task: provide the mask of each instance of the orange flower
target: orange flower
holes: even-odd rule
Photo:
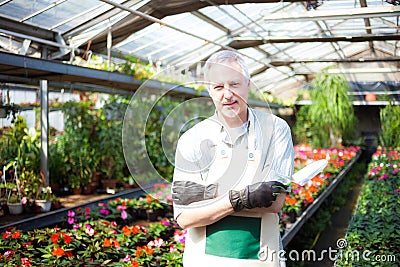
[[[314,186],[313,185],[309,187],[308,190],[313,193],[319,192],[318,191],[318,189]]]
[[[141,247],[137,246],[136,249],[136,257],[139,258],[141,254],[143,249]]]
[[[65,253],[65,251],[61,248],[59,246],[55,246],[57,247],[53,248],[52,255],[55,256],[63,256]]]
[[[297,202],[298,201],[294,198],[288,197],[287,195],[286,199],[286,203],[290,205],[295,205]]]
[[[147,195],[146,197],[146,201],[149,205],[151,203],[153,199],[151,195]]]
[[[132,232],[130,228],[128,226],[124,226],[121,230],[124,234],[126,236],[130,236]]]
[[[15,231],[14,233],[13,231],[12,238],[16,238],[14,239],[19,238],[20,238],[20,232],[19,231]]]
[[[120,243],[118,242],[116,238],[115,238],[110,239],[114,242],[113,243],[114,248],[119,248],[120,247]]]
[[[131,267],[138,267],[139,266],[137,261],[135,260],[134,259],[131,263]]]
[[[148,246],[145,246],[145,250],[146,254],[151,255],[153,254],[154,250]]]
[[[109,239],[105,238],[104,241],[104,245],[102,246],[106,247],[110,247],[111,245],[111,241]]]
[[[136,225],[136,227],[135,225],[132,229],[132,233],[134,234],[138,234],[140,231],[140,227]]]

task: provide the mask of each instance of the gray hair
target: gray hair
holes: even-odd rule
[[[233,51],[227,50],[222,50],[212,54],[206,62],[204,68],[204,74],[206,82],[209,78],[209,71],[211,67],[215,64],[217,64],[225,62],[234,62],[238,63],[241,68],[243,72],[243,74],[247,80],[250,80],[250,75],[247,68],[243,58],[241,55]]]

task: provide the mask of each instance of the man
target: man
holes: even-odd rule
[[[287,188],[276,180],[279,176],[292,177],[294,158],[294,151],[289,127],[283,120],[269,113],[259,111],[249,108],[246,103],[250,88],[250,76],[242,58],[237,53],[225,50],[213,54],[207,61],[205,67],[205,78],[208,83],[208,91],[215,105],[215,115],[197,124],[181,136],[178,143],[175,160],[175,169],[172,190],[174,205],[174,215],[179,225],[188,230],[183,262],[184,267],[205,266],[280,266],[279,256],[280,243],[278,214],[284,204]]]

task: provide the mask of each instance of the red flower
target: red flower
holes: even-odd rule
[[[67,244],[71,243],[71,237],[68,235],[64,233],[62,233],[62,234],[64,238],[64,242]]]
[[[21,263],[21,266],[24,267],[29,267],[31,266],[30,259],[28,258],[22,258],[20,259]]]
[[[11,235],[9,234],[11,233],[7,231],[5,232],[4,232],[2,237],[5,239],[9,238]]]
[[[53,248],[52,255],[55,256],[63,256],[65,253],[65,251],[61,248],[59,246],[55,246],[57,247]]]
[[[69,259],[70,258],[73,256],[73,255],[71,251],[66,251],[65,253]]]
[[[59,234],[53,234],[51,238],[52,243],[57,244],[57,242],[59,238]]]
[[[131,263],[131,267],[138,267],[139,266],[137,261],[135,260],[134,259]]]

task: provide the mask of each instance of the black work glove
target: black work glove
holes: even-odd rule
[[[247,186],[243,189],[239,191],[229,190],[229,198],[232,206],[235,212],[237,212],[245,208],[249,209],[256,208],[267,207],[271,206],[276,199],[277,195],[286,190],[287,186],[279,182],[275,181],[271,181],[267,182],[260,182]]]
[[[202,201],[203,200],[215,198],[217,191],[217,185],[214,184],[204,185],[189,181],[175,181],[172,185],[172,198],[174,203],[178,205],[188,205],[194,202]]]

